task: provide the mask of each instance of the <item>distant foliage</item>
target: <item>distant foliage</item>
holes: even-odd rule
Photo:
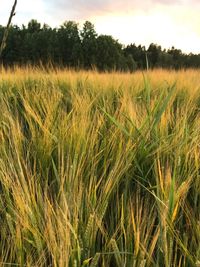
[[[151,43],[147,50],[144,46],[132,44],[125,46],[121,44],[110,35],[98,35],[93,24],[87,20],[80,30],[78,23],[71,21],[66,21],[58,28],[52,28],[45,24],[43,26],[35,20],[31,20],[26,26],[19,27],[15,25],[11,26],[5,50],[3,51],[2,58],[4,65],[14,65],[12,64],[25,65],[29,64],[34,65],[42,64],[45,65],[50,63],[54,65],[58,66],[86,69],[96,68],[101,71],[117,70],[124,71],[133,71],[137,69],[146,69],[146,55],[148,60],[150,68],[166,68],[170,69],[193,68],[200,68],[200,55],[191,54],[187,55],[180,50],[173,47],[167,50],[156,44]],[[2,41],[5,28],[0,25],[0,42]]]

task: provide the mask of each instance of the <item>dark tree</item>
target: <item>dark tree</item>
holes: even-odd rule
[[[162,52],[161,50],[161,46],[156,45],[158,44],[153,44],[154,43],[150,44],[150,45],[147,51],[148,58],[150,66],[151,67],[153,68],[159,65],[158,62],[159,64],[159,59]]]
[[[97,39],[97,65],[98,69],[103,70],[108,70],[117,69],[119,66],[120,61],[120,57],[123,56],[122,51],[122,46],[117,41],[112,38],[112,36],[104,35],[100,35]]]
[[[200,68],[200,54],[196,55],[191,53],[186,55],[179,49],[174,48],[162,50],[161,46],[152,43],[146,51],[145,47],[140,45],[131,44],[125,47],[111,36],[107,35],[97,35],[93,24],[88,21],[85,22],[81,31],[75,21],[68,21],[58,28],[52,28],[45,24],[42,26],[37,20],[31,20],[27,26],[22,25],[22,27],[14,26],[9,24],[8,28],[0,26],[0,40],[5,40],[5,33],[9,29],[9,35],[6,35],[6,46],[3,44],[2,59],[5,65],[21,64],[39,64],[48,65],[50,63],[57,66],[90,69],[94,67],[101,71],[109,71],[113,70],[128,71],[133,71],[137,69],[146,69],[146,59],[148,59],[149,67],[154,68],[181,69],[180,68]]]
[[[96,59],[97,51],[97,34],[92,23],[88,21],[87,20],[84,24],[83,29],[81,32],[82,46],[83,56],[84,66],[86,69],[91,68],[96,65],[97,61]]]
[[[81,40],[79,34],[78,25],[77,23],[72,21],[68,21],[63,24],[59,29],[57,33],[57,41],[58,41],[57,45],[59,49],[60,59],[63,63],[65,65],[73,67],[80,65],[81,65],[82,61],[82,53]]]
[[[134,45],[136,44],[130,44],[132,45],[128,45],[124,50],[125,55],[131,55],[135,62],[137,62],[137,65],[139,69],[145,69],[146,67],[146,56],[145,47],[140,45],[138,46]]]
[[[168,50],[168,55],[169,53],[172,57],[173,61],[173,68],[178,69],[183,68],[185,65],[184,59],[184,55],[183,55],[181,50],[179,49],[175,49],[173,46],[172,48]]]

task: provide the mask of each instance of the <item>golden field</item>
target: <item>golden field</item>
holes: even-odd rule
[[[181,267],[200,266],[200,70],[177,71],[156,70],[147,72],[123,73],[103,73],[53,69],[16,68],[10,70],[0,69],[0,217],[1,221],[0,234],[0,266],[103,267],[127,267],[166,266]]]

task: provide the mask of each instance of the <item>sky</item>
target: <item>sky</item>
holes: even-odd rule
[[[150,43],[156,43],[167,49],[173,46],[180,49],[186,53],[200,53],[200,0],[110,0],[18,0],[16,15],[13,19],[13,24],[20,26],[27,23],[32,19],[36,19],[43,24],[46,23],[52,27],[57,27],[67,20],[73,20],[79,23],[81,27],[84,21],[88,20],[94,23],[97,34],[106,34],[111,35],[121,43],[125,45],[132,43],[145,45],[147,49]],[[14,0],[0,0],[0,25],[6,25],[11,8]]]

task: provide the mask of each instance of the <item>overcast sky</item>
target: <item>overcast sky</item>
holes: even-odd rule
[[[95,24],[95,27],[98,34],[109,34],[124,44],[134,43],[147,46],[152,42],[159,44],[164,48],[169,48],[172,46],[182,49],[182,51],[187,52],[200,53],[200,0],[111,0],[18,0],[17,11],[12,23],[17,25],[26,24],[33,18],[42,23],[46,23],[53,27],[57,27],[67,20],[74,20],[82,24],[86,19]],[[14,0],[0,0],[0,24],[5,26]]]

